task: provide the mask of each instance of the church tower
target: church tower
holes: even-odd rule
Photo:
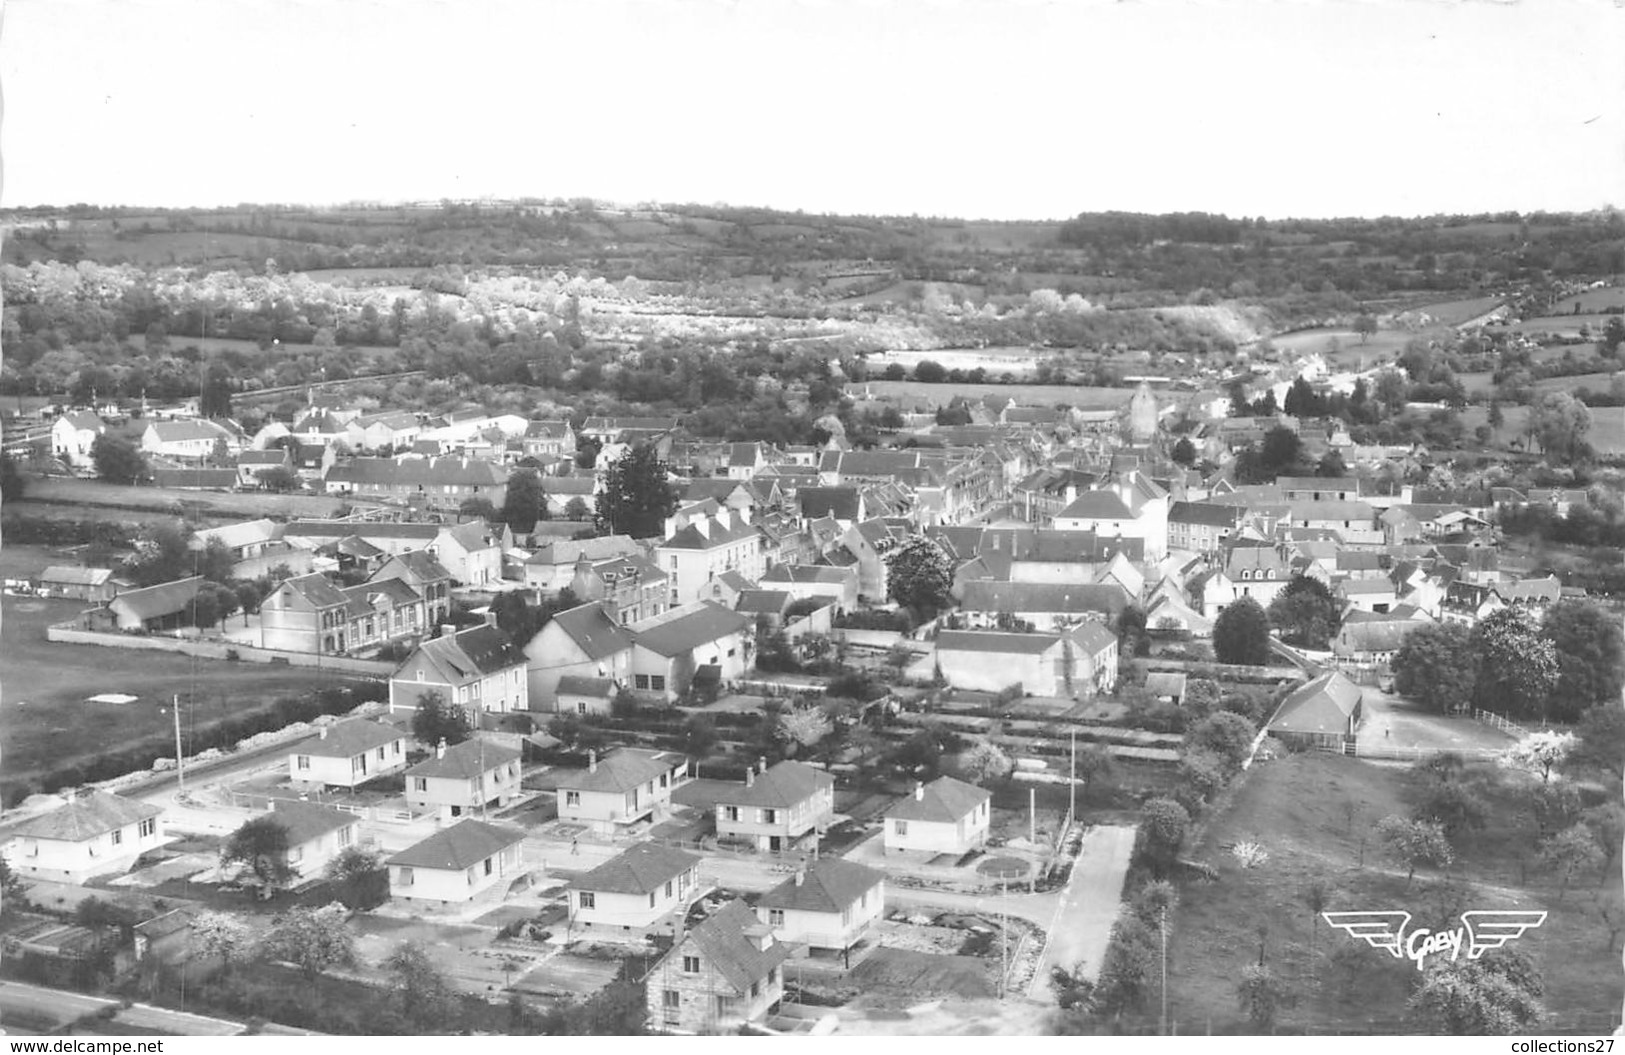
[[[1128,403],[1128,418],[1130,443],[1137,446],[1149,443],[1156,434],[1159,416],[1156,398],[1147,382],[1141,382]]]

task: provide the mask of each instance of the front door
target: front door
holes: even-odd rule
[[[782,838],[779,836],[769,836],[769,850],[776,853],[782,849]]]

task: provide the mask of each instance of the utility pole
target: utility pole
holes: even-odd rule
[[[1166,907],[1161,910],[1159,926],[1161,941],[1161,1033],[1166,1036],[1168,1032],[1167,993],[1167,948]]]
[[[1030,793],[1029,816],[1029,841],[1036,847],[1036,788],[1031,788]]]
[[[1068,825],[1076,822],[1076,763],[1077,759],[1076,744],[1076,730],[1074,726],[1071,730],[1070,743],[1069,796]]]
[[[185,792],[184,777],[184,757],[182,745],[181,727],[179,710],[178,693],[173,696],[173,714],[178,784],[178,797],[184,797]]]

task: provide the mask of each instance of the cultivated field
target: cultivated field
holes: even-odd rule
[[[1595,874],[1579,878],[1560,902],[1556,884],[1529,864],[1531,838],[1524,812],[1504,786],[1489,791],[1487,827],[1455,836],[1458,863],[1448,884],[1424,869],[1410,885],[1377,844],[1370,830],[1385,815],[1408,815],[1417,778],[1407,769],[1310,752],[1260,764],[1245,777],[1230,807],[1217,817],[1192,855],[1218,869],[1217,882],[1185,884],[1169,939],[1169,1016],[1181,1032],[1245,1029],[1235,989],[1243,968],[1263,957],[1298,999],[1280,1014],[1285,1031],[1377,1033],[1409,1032],[1403,1011],[1416,975],[1415,967],[1332,929],[1306,909],[1301,896],[1311,880],[1325,880],[1333,887],[1327,911],[1400,908],[1420,918],[1413,926],[1450,927],[1464,909],[1547,909],[1547,923],[1518,942],[1543,969],[1550,1030],[1589,1033],[1613,1027],[1625,992],[1613,939],[1597,922],[1597,899],[1617,913],[1625,904],[1617,880],[1598,886]],[[1258,841],[1270,855],[1264,864],[1244,870],[1224,849],[1242,840]]]
[[[1019,377],[1029,377],[1047,355],[1044,351],[1025,347],[994,347],[977,349],[893,350],[867,356],[865,361],[871,373],[884,371],[887,366],[895,363],[911,371],[922,361],[933,361],[948,370],[972,371],[979,368],[994,376],[1007,373]]]
[[[86,516],[86,510],[105,509],[130,509],[179,515],[183,511],[213,518],[235,518],[250,519],[267,516],[290,518],[331,516],[346,503],[338,499],[312,495],[275,494],[268,492],[215,492],[115,485],[97,481],[60,478],[39,478],[29,480],[26,499],[14,505],[18,513],[67,517]]]
[[[1279,352],[1300,355],[1319,353],[1325,357],[1329,365],[1338,368],[1356,368],[1369,367],[1383,361],[1396,359],[1406,343],[1418,334],[1396,330],[1379,331],[1362,344],[1360,335],[1351,330],[1335,329],[1313,329],[1273,336],[1267,339]]]
[[[1620,317],[1616,315],[1600,314],[1561,314],[1527,319],[1512,323],[1510,328],[1523,333],[1532,335],[1549,334],[1554,336],[1579,335],[1582,325],[1592,334],[1599,334],[1611,319]]]
[[[1084,409],[1115,409],[1126,404],[1133,395],[1133,389],[1059,385],[937,384],[909,381],[867,381],[847,386],[850,394],[860,398],[865,388],[877,398],[896,398],[920,400],[934,406],[946,406],[958,397],[975,400],[991,395],[1002,395],[1021,405],[1034,406],[1053,406],[1062,405]]]

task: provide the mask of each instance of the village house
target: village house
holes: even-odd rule
[[[1338,584],[1333,590],[1334,598],[1341,602],[1349,609],[1378,614],[1386,614],[1398,603],[1394,585],[1387,578],[1350,578]]]
[[[557,539],[540,545],[523,564],[524,582],[527,587],[549,593],[556,593],[570,586],[582,561],[591,565],[619,558],[635,559],[646,555],[642,547],[628,535],[610,535],[587,539]]]
[[[151,422],[142,434],[141,449],[147,453],[180,459],[199,460],[212,457],[222,450],[228,455],[239,453],[247,444],[241,432],[218,422],[205,419],[158,421]]]
[[[818,600],[833,603],[838,614],[851,610],[857,606],[859,595],[859,574],[856,567],[838,567],[819,565],[779,564],[761,576],[759,581],[764,588],[787,591],[795,600]]]
[[[765,570],[760,537],[756,529],[736,512],[710,500],[681,511],[668,521],[666,536],[655,548],[656,563],[668,576],[669,603],[672,607],[712,598],[711,583],[727,571],[737,571],[751,581],[759,580]]]
[[[1439,609],[1440,621],[1471,627],[1494,612],[1516,604],[1525,606],[1536,621],[1543,619],[1547,608],[1561,599],[1561,582],[1553,575],[1545,578],[1483,584],[1459,580],[1449,583]]]
[[[1115,687],[1119,671],[1119,641],[1104,622],[1088,621],[1077,625],[1064,633],[1069,643],[1069,691],[1074,698],[1089,698],[1097,694],[1110,693]]]
[[[845,953],[868,936],[875,922],[884,916],[885,874],[879,870],[836,857],[821,857],[800,868],[792,876],[760,897],[755,906],[758,920],[771,928],[777,940],[788,945],[835,950]]]
[[[405,796],[409,808],[416,812],[434,812],[442,823],[453,820],[477,810],[506,807],[521,788],[520,751],[476,737],[448,747],[443,739],[437,744],[432,756],[406,769],[404,774]]]
[[[11,826],[2,851],[13,873],[23,877],[80,885],[95,877],[128,872],[142,854],[163,844],[162,807],[97,789],[64,791],[65,804]]]
[[[992,793],[977,786],[945,775],[928,783],[916,783],[913,793],[893,804],[884,814],[883,845],[887,853],[906,852],[961,855],[985,845],[989,834]]]
[[[265,486],[261,474],[272,470],[284,470],[291,474],[296,473],[291,453],[285,448],[275,448],[268,450],[245,450],[236,457],[237,486],[246,488]]]
[[[1359,686],[1338,670],[1323,674],[1299,686],[1284,698],[1266,727],[1268,734],[1292,745],[1341,751],[1354,737],[1363,717],[1362,706],[1363,693]]]
[[[1350,612],[1351,618],[1346,618],[1330,645],[1336,661],[1344,670],[1371,671],[1380,676],[1388,672],[1393,659],[1409,634],[1418,627],[1428,624],[1432,620],[1403,618],[1396,616],[1354,620]]]
[[[556,710],[556,687],[565,676],[607,679],[618,685],[629,685],[632,671],[633,636],[629,629],[622,627],[601,603],[589,602],[555,615],[523,648],[527,661],[528,694],[532,710]]]
[[[443,625],[449,614],[452,573],[428,550],[409,550],[390,555],[368,579],[369,583],[382,583],[393,580],[401,582],[413,590],[422,600],[424,607],[424,627]]]
[[[360,819],[354,814],[311,803],[274,799],[274,809],[267,816],[286,832],[286,849],[282,855],[282,861],[292,874],[291,886],[319,877],[329,863],[345,849],[360,844]],[[245,866],[245,873],[252,873],[251,866]]]
[[[1178,706],[1185,696],[1187,684],[1187,675],[1179,672],[1148,672],[1145,678],[1144,691],[1159,702]]]
[[[736,1031],[745,1024],[763,1019],[783,996],[782,965],[789,952],[741,899],[723,905],[693,929],[681,934],[670,950],[659,960],[647,977],[649,1028],[670,1033],[717,1035]]]
[[[959,607],[969,626],[992,627],[999,625],[1002,617],[1020,619],[1041,630],[1058,629],[1093,620],[1112,621],[1132,602],[1131,595],[1118,583],[1061,583],[1005,582],[978,580],[964,583]]]
[[[283,528],[284,540],[313,548],[344,538],[358,537],[393,555],[422,550],[431,554],[449,573],[454,582],[470,587],[484,586],[502,581],[502,554],[511,543],[511,535],[505,527],[494,527],[481,518],[455,525],[422,523],[325,521],[295,520]]]
[[[1169,549],[1215,555],[1233,537],[1239,533],[1246,514],[1243,508],[1231,505],[1201,502],[1174,502],[1168,516]]]
[[[205,552],[211,543],[217,543],[225,548],[234,564],[260,556],[282,539],[282,524],[263,518],[255,520],[200,530],[193,533],[189,542],[189,548],[196,552]]]
[[[435,833],[386,859],[391,899],[413,903],[434,901],[448,906],[502,895],[516,880],[526,874],[522,845],[526,833],[521,829],[466,818]]]
[[[106,423],[96,414],[90,411],[70,411],[57,419],[51,430],[51,454],[75,466],[89,465],[91,461],[91,450],[97,438],[106,433]]]
[[[649,560],[641,557],[613,557],[605,560],[594,562],[579,560],[569,587],[580,600],[602,602],[625,625],[658,615],[667,609],[667,576]]]
[[[112,570],[105,568],[90,568],[62,565],[51,565],[42,571],[37,582],[37,588],[42,595],[66,598],[104,604],[110,601],[117,595],[119,587]]]
[[[1286,559],[1277,547],[1266,545],[1236,545],[1226,552],[1218,569],[1198,576],[1189,583],[1193,599],[1198,601],[1201,615],[1214,620],[1226,607],[1242,597],[1251,597],[1266,609],[1292,578],[1292,571]]]
[[[380,776],[403,770],[407,763],[405,747],[406,735],[395,726],[365,718],[355,718],[319,726],[316,735],[295,744],[288,754],[288,779],[295,783],[352,789]]]
[[[401,456],[390,458],[355,458],[332,467],[322,479],[326,493],[397,502],[419,502],[431,508],[454,510],[468,498],[484,498],[500,509],[505,499],[509,470],[492,462],[471,458]]]
[[[439,693],[443,701],[463,708],[472,714],[484,711],[498,713],[528,710],[528,660],[522,651],[513,645],[506,634],[493,625],[483,625],[424,640],[397,669],[389,681],[390,706],[416,708],[427,693]]]
[[[390,643],[418,638],[429,631],[424,600],[405,583],[397,579],[381,579],[351,587],[339,587],[319,572],[284,580],[260,605],[261,647],[317,655],[344,655],[373,651]]]
[[[723,681],[740,678],[747,668],[754,626],[752,620],[718,604],[705,601],[676,608],[628,627],[633,639],[631,662],[632,686],[637,692],[655,694],[672,701],[686,692],[704,668],[714,668],[714,678]]]
[[[824,771],[803,763],[783,760],[769,769],[763,759],[757,769],[747,769],[744,784],[720,793],[715,807],[717,835],[722,839],[749,842],[762,851],[777,852],[789,849],[809,833],[820,833],[829,824],[834,812],[834,778]]]
[[[576,453],[576,437],[568,422],[563,420],[533,420],[527,423],[521,442],[522,453],[525,457],[542,458],[552,457],[573,460]]]
[[[596,751],[589,752],[588,768],[560,777],[557,786],[557,815],[560,820],[584,823],[603,833],[623,831],[640,822],[659,820],[670,810],[673,789],[687,776],[688,759],[681,754],[620,747],[600,759]]]
[[[1023,694],[1053,697],[1067,695],[1067,669],[1065,640],[1057,634],[943,630],[938,633],[935,645],[935,666],[951,686],[960,689],[996,693],[1016,686]]]
[[[570,882],[566,891],[569,926],[647,930],[656,926],[672,914],[684,911],[699,888],[699,856],[654,843],[637,843]]]
[[[423,431],[416,414],[405,411],[386,411],[381,413],[362,415],[353,421],[354,428],[359,431],[359,446],[363,449],[387,454],[395,452],[399,448],[410,447]]]
[[[1169,537],[1169,500],[1167,492],[1142,473],[1135,471],[1121,476],[1114,482],[1080,494],[1072,503],[1055,515],[1053,525],[1056,530],[1089,531],[1107,538],[1138,538],[1144,541],[1145,559],[1153,563],[1161,560],[1167,552]]]
[[[122,632],[153,633],[191,625],[194,617],[192,606],[204,581],[200,575],[188,578],[119,593],[102,609],[89,614],[92,627],[105,623]]]

